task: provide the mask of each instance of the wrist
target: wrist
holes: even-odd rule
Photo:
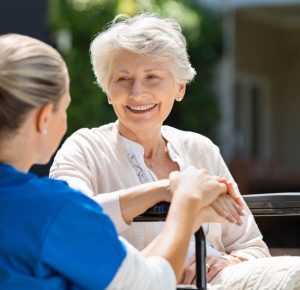
[[[178,199],[174,198],[171,203],[166,221],[166,223],[169,223],[173,226],[177,228],[181,228],[181,231],[185,231],[189,234],[191,235],[195,232],[195,228],[199,229],[199,225],[198,212],[192,204],[187,204],[185,201],[181,203]]]
[[[158,202],[164,201],[167,202],[171,202],[172,198],[172,194],[170,190],[170,184],[168,179],[164,179],[157,181],[157,190],[159,194],[158,195]]]

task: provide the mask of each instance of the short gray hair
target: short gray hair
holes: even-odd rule
[[[162,18],[153,14],[142,14],[131,18],[127,17],[122,18],[118,17],[102,32],[97,35],[93,40],[90,47],[91,60],[95,76],[100,87],[105,91],[107,91],[110,75],[110,64],[117,52],[123,49],[133,53],[142,54],[149,56],[159,61],[168,61],[170,69],[176,81],[188,83],[193,79],[196,73],[189,60],[185,38],[182,33],[180,25],[174,19],[166,18]]]
[[[68,75],[65,63],[59,53],[52,47],[36,39],[27,36],[16,34],[7,34],[0,36],[0,135],[4,132],[13,133],[21,124],[26,114],[31,110],[37,107],[40,107],[49,103],[53,103],[55,109],[60,99],[67,89]]]

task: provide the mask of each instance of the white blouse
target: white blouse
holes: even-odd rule
[[[139,183],[142,184],[158,180],[155,174],[151,169],[147,167],[144,161],[144,150],[143,146],[121,135],[120,136],[123,144],[128,158],[129,162],[134,169]],[[171,160],[177,163],[181,172],[187,167],[186,165],[173,146],[168,142],[167,145],[168,152]],[[207,247],[207,252],[206,250],[208,256],[222,256],[222,253],[213,248],[212,244],[208,240],[206,241]],[[195,239],[196,238],[192,237],[189,248],[187,263],[189,263],[189,260],[194,256],[195,252]],[[158,227],[157,228],[158,231],[161,231],[164,224],[164,222],[156,222]],[[205,234],[206,234],[208,229],[207,224],[203,224],[202,227]]]

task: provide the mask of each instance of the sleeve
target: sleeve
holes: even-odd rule
[[[57,153],[50,169],[49,176],[52,178],[66,181],[69,186],[82,192],[93,199],[102,206],[105,212],[110,216],[119,232],[127,229],[129,225],[125,221],[122,214],[119,201],[119,191],[107,193],[102,193],[98,194],[95,190],[93,184],[97,183],[97,178],[101,178],[101,176],[94,176],[97,174],[91,169],[97,166],[96,163],[99,163],[97,154],[92,155],[87,149],[89,145],[87,140],[84,140],[82,130],[77,132],[77,135],[74,134],[68,138]],[[94,152],[97,150],[89,150]]]
[[[159,256],[155,256],[146,258],[139,252],[128,243],[125,239],[120,238],[124,244],[126,248],[127,254],[122,264],[114,278],[107,288],[107,290],[119,290],[123,289],[138,290],[176,290],[176,279],[175,274],[171,266],[168,261],[163,258]]]
[[[88,163],[93,156],[88,156],[87,147],[86,149],[87,143],[84,139],[79,133],[76,135],[74,134],[65,141],[61,148],[57,153],[51,166],[49,176],[52,178],[57,179],[64,180],[68,183],[70,187],[77,189],[86,194],[87,196],[92,197],[96,194],[92,185],[93,181],[93,177],[91,168],[91,164]]]
[[[113,224],[109,218],[96,203],[83,195],[76,192],[70,193],[72,197],[68,198],[55,216],[50,225],[45,236],[41,258],[44,263],[82,289],[103,289],[107,287],[117,272],[123,261],[126,255],[126,250],[123,244],[119,240]]]
[[[243,217],[243,224],[239,226],[229,223],[225,223],[221,225],[222,229],[222,237],[221,237],[225,250],[228,254],[248,260],[270,256],[268,248],[264,241],[259,229],[251,212],[245,203],[245,208],[247,215]],[[218,176],[224,177],[232,182],[236,193],[240,194],[238,187],[230,173],[223,159],[220,154],[219,150],[216,146],[215,151],[216,159],[217,161],[216,168],[218,168],[217,173]]]

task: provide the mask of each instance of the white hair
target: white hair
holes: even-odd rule
[[[187,83],[191,81],[197,73],[191,65],[187,51],[186,42],[185,38],[182,33],[180,25],[174,19],[166,18],[162,18],[153,14],[142,14],[131,18],[117,17],[104,31],[99,33],[93,40],[90,47],[91,60],[95,76],[100,87],[107,92],[111,72],[110,65],[116,53],[123,49],[133,53],[142,54],[150,57],[158,61],[168,61],[170,69],[176,81],[180,83],[184,82]]]

